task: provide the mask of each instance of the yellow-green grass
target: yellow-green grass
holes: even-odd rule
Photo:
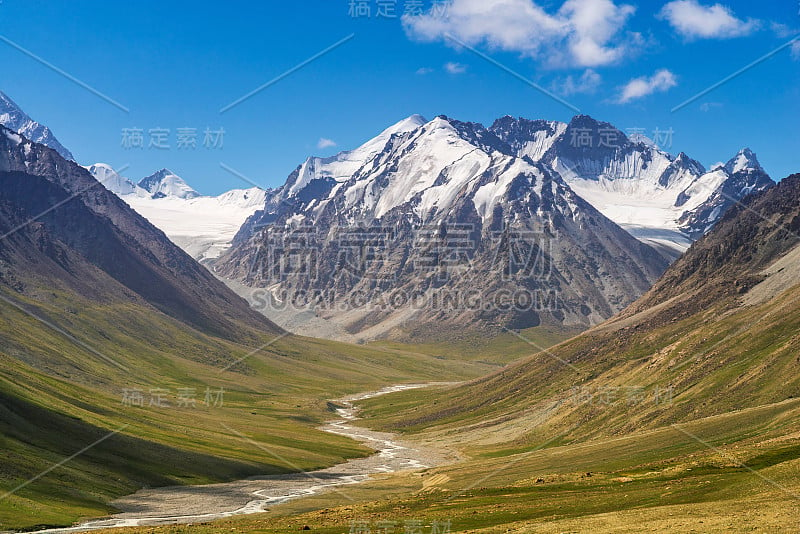
[[[219,373],[218,368],[247,355],[248,347],[204,337],[181,327],[155,334],[144,343],[134,335],[119,342],[131,344],[119,357],[135,358],[141,373],[123,380],[107,365],[95,384],[85,378],[93,373],[63,365],[64,355],[47,347],[48,333],[34,334],[20,345],[38,347],[39,366],[10,381],[17,395],[32,401],[54,380],[45,406],[52,411],[66,394],[69,414],[106,430],[133,420],[129,431],[174,449],[189,450],[226,463],[201,470],[170,460],[168,474],[181,473],[178,482],[228,479],[252,468],[267,472],[287,466],[251,449],[245,441],[221,428],[221,423],[280,449],[281,455],[308,469],[368,452],[349,441],[312,430],[327,417],[326,399],[400,382],[471,379],[486,371],[492,374],[460,386],[400,393],[363,402],[366,423],[378,429],[398,430],[429,445],[454,448],[468,460],[433,470],[421,478],[397,476],[347,489],[359,503],[333,513],[273,519],[281,514],[342,505],[331,495],[291,503],[264,516],[238,519],[202,528],[263,528],[268,532],[283,532],[303,521],[323,532],[347,532],[350,519],[420,516],[423,520],[450,519],[461,530],[490,531],[500,525],[529,530],[533,524],[567,525],[623,513],[647,521],[662,521],[664,510],[718,503],[724,510],[753,496],[786,498],[783,509],[796,502],[773,485],[706,446],[720,447],[777,483],[797,493],[798,418],[796,398],[800,398],[800,292],[795,288],[763,305],[733,309],[721,307],[681,320],[649,325],[647,315],[619,319],[500,370],[487,363],[537,351],[514,336],[495,341],[501,349],[485,348],[486,358],[463,350],[432,346],[408,347],[387,343],[356,347],[301,338],[282,339],[234,367],[234,372]],[[117,389],[122,383],[145,386],[176,387],[186,384],[230,389],[230,411],[192,412],[190,423],[172,411],[120,409]],[[632,406],[621,397],[608,404],[575,396],[573,387],[590,395],[627,387],[644,388],[646,400]],[[81,375],[80,387],[104,393],[104,399],[79,409],[84,390],[63,389],[58,373]],[[93,501],[100,510],[109,496],[130,491],[122,487],[104,491]],[[672,398],[654,403],[654,389],[674,387]],[[448,479],[416,494],[430,475]],[[114,310],[102,310],[89,321],[93,325],[115,315]],[[73,359],[90,367],[97,362],[89,353]],[[148,468],[147,475],[158,481],[167,473]],[[113,476],[128,482],[134,477],[114,471]],[[95,342],[103,343],[93,331],[82,333]],[[205,349],[185,356],[186,346]],[[65,342],[56,335],[52,342],[63,348]],[[135,315],[134,321],[148,322],[149,317]],[[636,514],[653,509],[650,519]],[[452,497],[473,484],[467,495]],[[4,375],[17,369],[3,364]],[[46,374],[41,361],[52,367]],[[39,384],[26,390],[29,380]],[[21,354],[8,361],[18,364]]]
[[[398,394],[391,397],[365,401],[363,412],[376,428],[398,430],[409,434],[446,435],[469,451],[469,442],[475,443],[475,454],[505,454],[539,443],[548,436],[564,434],[564,440],[618,435],[800,397],[800,288],[793,288],[765,304],[728,310],[715,309],[689,318],[653,327],[638,328],[647,319],[613,321],[543,352],[461,386]],[[644,396],[640,402],[628,397],[637,392]]]
[[[507,364],[519,359],[549,348],[575,336],[585,329],[543,325],[515,332],[508,331],[490,335],[480,334],[467,330],[451,333],[452,339],[445,342],[429,342],[408,344],[382,340],[371,342],[369,346],[390,350],[398,350],[405,352],[412,350],[428,355],[450,359],[455,355],[466,361],[483,362],[491,364]]]
[[[85,302],[73,295],[54,292],[48,298],[34,301],[13,293],[8,295],[31,312],[69,334],[70,338],[11,306],[0,304],[0,496],[0,530],[69,525],[80,519],[112,513],[108,501],[146,486],[207,483],[256,475],[325,467],[373,452],[360,444],[316,429],[331,416],[326,400],[399,383],[467,379],[491,370],[488,364],[463,362],[395,348],[390,351],[293,336],[276,339],[276,335],[247,331],[247,343],[238,343],[205,335],[142,304]],[[118,429],[117,433],[27,485],[27,481]],[[146,399],[143,407],[124,404],[124,390],[140,389]],[[194,388],[194,405],[178,406],[178,393],[181,388]],[[168,406],[150,406],[151,390],[164,389]],[[210,407],[204,403],[206,387],[211,390]]]
[[[348,498],[334,492],[284,504],[267,513],[191,526],[119,530],[120,534],[136,533],[293,532],[307,526],[314,532],[333,534],[349,532],[354,522],[363,522],[377,533],[381,524],[395,523],[401,530],[408,521],[422,520],[425,532],[430,533],[433,522],[450,523],[452,532],[608,532],[677,531],[718,532],[798,532],[800,526],[800,401],[790,401],[737,412],[631,434],[627,436],[554,446],[545,442],[529,451],[501,458],[479,458],[414,474],[388,476],[345,490]]]
[[[737,531],[800,532],[800,288],[792,288],[760,305],[731,307],[730,301],[682,320],[652,322],[652,312],[621,318],[467,384],[398,393],[362,402],[365,424],[378,429],[399,430],[409,439],[458,451],[465,460],[416,475],[390,476],[348,489],[352,504],[331,493],[285,504],[266,514],[193,527],[178,527],[172,532],[217,532],[221,531],[288,532],[308,525],[314,532],[347,533],[353,520],[366,520],[375,532],[379,521],[451,521],[456,532],[544,532]],[[625,397],[601,400],[611,388],[641,387],[647,393],[640,403],[628,403]],[[671,396],[654,399],[654,388],[674,388]]]

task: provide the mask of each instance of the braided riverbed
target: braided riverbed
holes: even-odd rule
[[[355,402],[395,392],[438,384],[411,384],[386,387],[378,391],[351,396],[335,401],[338,419],[327,423],[322,430],[354,439],[378,451],[369,457],[351,460],[326,469],[311,472],[257,477],[226,483],[198,486],[177,486],[143,490],[117,500],[111,504],[122,512],[107,519],[92,520],[74,527],[43,530],[39,533],[68,533],[120,527],[135,527],[196,523],[242,515],[264,512],[277,505],[296,499],[330,491],[344,492],[346,486],[360,483],[377,474],[422,469],[445,463],[446,459],[441,451],[427,450],[401,443],[394,434],[373,431],[356,426],[353,422],[358,419]]]

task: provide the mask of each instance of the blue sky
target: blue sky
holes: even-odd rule
[[[143,0],[128,3],[87,0],[76,2],[1,0],[0,87],[35,119],[49,126],[83,165],[103,161],[116,167],[129,166],[123,174],[137,180],[165,166],[179,174],[204,195],[251,185],[221,167],[221,163],[260,185],[277,187],[309,154],[325,156],[354,147],[408,115],[418,113],[430,118],[439,114],[486,124],[503,115],[568,121],[576,111],[518,79],[477,53],[483,54],[588,114],[627,130],[672,132],[670,152],[684,151],[706,165],[732,157],[741,147],[750,146],[774,179],[799,171],[800,135],[796,129],[800,110],[800,46],[788,47],[676,112],[673,108],[800,34],[800,6],[797,1],[771,2],[678,0],[673,2],[590,0],[453,0],[446,6],[433,6],[431,0],[368,0],[369,14],[352,12],[351,0],[288,2],[171,2]],[[352,39],[223,113],[219,110],[352,34]],[[124,128],[143,129],[145,149],[125,148],[122,141]],[[149,148],[151,129],[169,130],[168,149]],[[179,128],[195,129],[197,148],[177,148]],[[203,147],[205,129],[224,130],[223,146]],[[14,47],[11,42],[89,86],[92,92]],[[123,110],[94,93],[100,93],[129,110]],[[444,34],[470,46],[462,49]]]

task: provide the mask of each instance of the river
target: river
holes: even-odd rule
[[[371,475],[409,470],[421,470],[447,461],[441,451],[422,450],[401,443],[394,434],[373,431],[353,425],[358,418],[355,402],[395,392],[443,384],[444,383],[389,386],[378,391],[351,396],[334,402],[342,407],[335,410],[339,420],[332,421],[320,428],[324,431],[352,438],[376,450],[376,454],[365,458],[356,459],[325,469],[304,473],[258,477],[227,483],[198,486],[176,486],[143,490],[110,503],[122,512],[108,518],[89,521],[73,527],[42,530],[38,533],[69,533],[121,527],[187,524],[264,512],[277,505],[292,500],[334,490],[347,498],[346,487],[369,479]]]

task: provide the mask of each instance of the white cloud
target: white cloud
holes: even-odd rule
[[[791,47],[791,56],[796,60],[800,60],[800,41],[794,41]]]
[[[760,21],[752,19],[743,20],[738,18],[729,8],[719,3],[708,6],[703,5],[694,0],[676,0],[666,4],[660,12],[659,17],[667,20],[672,27],[681,35],[687,39],[715,38],[720,39],[738,37],[748,35],[760,27]]]
[[[318,142],[317,147],[319,149],[325,149],[334,147],[338,146],[336,142],[330,139],[325,138],[321,138]]]
[[[468,68],[464,65],[459,63],[453,62],[449,62],[444,65],[444,69],[450,74],[456,75],[465,73]]]
[[[721,108],[723,107],[723,104],[718,102],[705,102],[700,105],[700,110],[707,113],[714,109]]]
[[[450,35],[471,46],[485,44],[494,49],[520,53],[525,56],[538,59],[549,66],[560,67],[568,66],[593,67],[614,63],[629,55],[643,40],[638,33],[622,32],[636,8],[626,4],[617,5],[613,0],[568,0],[553,14],[549,13],[532,0],[449,0],[445,17],[433,9],[423,15],[403,17],[404,27],[409,38],[425,41],[443,40],[451,45],[456,46],[446,35]]]
[[[786,38],[794,36],[800,33],[800,30],[793,29],[793,28],[785,24],[772,21],[770,24],[770,28],[775,35],[780,38]]]
[[[627,103],[633,100],[642,98],[657,92],[664,92],[677,85],[677,78],[673,73],[666,69],[661,69],[652,76],[649,77],[645,76],[631,80],[624,86],[618,99],[618,103]]]
[[[552,85],[552,89],[556,92],[564,96],[569,96],[577,94],[594,94],[602,82],[602,76],[592,69],[586,69],[580,77],[576,78],[570,75],[563,79],[556,80]]]
[[[423,75],[423,76],[431,73],[434,72],[434,69],[426,67],[420,67],[416,72],[417,75]]]

